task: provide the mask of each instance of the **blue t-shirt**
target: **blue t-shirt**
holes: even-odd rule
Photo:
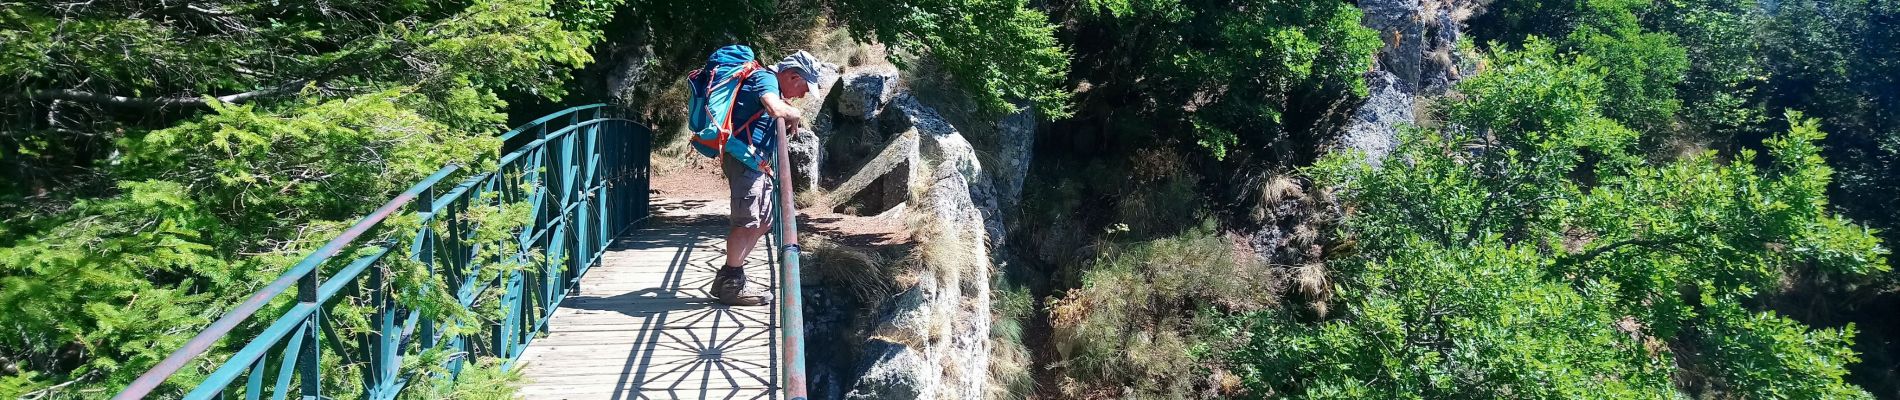
[[[779,95],[779,83],[776,75],[767,69],[762,69],[749,76],[740,88],[740,93],[736,96],[732,116],[735,135],[750,134],[749,138],[734,137],[729,140],[742,140],[751,145],[763,159],[770,160],[776,155],[776,133],[774,126],[775,119],[769,114],[759,114],[765,108],[761,96],[767,93]],[[749,128],[738,126],[753,118],[754,114],[760,117]]]

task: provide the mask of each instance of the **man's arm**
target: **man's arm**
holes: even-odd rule
[[[761,94],[760,98],[766,109],[766,113],[777,119],[784,122],[788,129],[797,129],[802,121],[802,112],[797,108],[785,101],[776,93],[768,93]]]

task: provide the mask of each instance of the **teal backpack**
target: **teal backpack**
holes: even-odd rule
[[[741,140],[732,140],[735,129],[750,127],[765,115],[764,108],[752,115],[746,117],[743,123],[733,124],[734,110],[741,87],[752,74],[767,71],[756,59],[753,50],[743,45],[728,45],[717,50],[711,55],[703,68],[690,73],[687,80],[692,92],[689,108],[689,129],[693,131],[692,146],[704,156],[716,158],[723,152],[737,160],[760,171],[769,171],[769,155],[761,154],[753,144],[749,133],[737,135]]]

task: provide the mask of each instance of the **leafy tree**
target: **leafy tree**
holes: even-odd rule
[[[1047,16],[1021,0],[633,0],[620,7],[605,31],[615,33],[596,51],[604,61],[624,58],[650,64],[613,66],[657,73],[635,74],[640,81],[630,92],[613,94],[636,107],[656,107],[660,117],[684,105],[667,103],[663,88],[673,88],[686,70],[701,67],[709,50],[730,43],[748,43],[763,55],[780,54],[809,44],[815,26],[841,24],[862,42],[876,41],[891,46],[893,60],[906,65],[922,57],[937,65],[977,102],[978,111],[989,115],[1015,111],[1014,102],[1029,101],[1041,115],[1059,117],[1067,115],[1069,94],[1060,87],[1070,59],[1066,51],[1057,45]],[[610,81],[616,71],[594,71]]]
[[[1637,133],[1604,116],[1608,86],[1598,74],[1599,62],[1587,56],[1558,56],[1554,46],[1530,39],[1522,51],[1497,53],[1491,70],[1460,84],[1463,98],[1443,106],[1447,129],[1409,131],[1389,162],[1376,168],[1345,155],[1331,157],[1314,173],[1341,190],[1344,201],[1357,210],[1345,221],[1358,253],[1332,262],[1345,311],[1335,319],[1309,323],[1269,311],[1235,322],[1251,343],[1235,357],[1253,367],[1245,380],[1259,396],[1422,398],[1434,397],[1675,398],[1679,389],[1720,392],[1748,398],[1855,398],[1869,395],[1841,379],[1856,356],[1849,348],[1854,328],[1814,329],[1760,308],[1758,300],[1793,272],[1851,277],[1886,272],[1885,253],[1872,233],[1828,212],[1826,190],[1832,171],[1823,163],[1816,143],[1826,137],[1806,118],[1766,144],[1768,158],[1758,163],[1754,151],[1744,151],[1724,162],[1708,152],[1677,161],[1653,162],[1644,157]],[[1678,388],[1671,380],[1706,383]]]
[[[1068,93],[1062,89],[1062,79],[1069,69],[1069,55],[1055,43],[1054,28],[1044,13],[1028,8],[1027,0],[842,0],[839,5],[841,16],[861,38],[877,40],[907,50],[927,54],[942,66],[989,112],[1011,110],[1011,100],[1032,100],[1038,112],[1051,118],[1068,116]]]
[[[1767,79],[1759,90],[1768,111],[1801,110],[1821,120],[1823,126],[1836,134],[1826,144],[1825,153],[1843,166],[1834,197],[1849,214],[1893,232],[1900,227],[1900,218],[1891,213],[1900,202],[1892,193],[1900,190],[1900,79],[1893,72],[1900,63],[1900,35],[1893,27],[1900,22],[1900,3],[1888,0],[1864,0],[1824,1],[1806,0],[1779,3],[1758,37]]]
[[[1529,0],[1504,0],[1489,5],[1486,13],[1472,22],[1473,34],[1481,40],[1517,47],[1537,38],[1563,38],[1556,43],[1559,50],[1580,53],[1597,60],[1605,90],[1603,114],[1627,126],[1649,132],[1666,132],[1681,105],[1676,93],[1677,86],[1689,65],[1685,51],[1673,33],[1653,31],[1641,23],[1644,16],[1658,13],[1659,3],[1642,0],[1572,0],[1552,2]]]
[[[1769,116],[1758,100],[1757,89],[1766,71],[1759,61],[1760,45],[1753,39],[1763,27],[1765,14],[1753,0],[1683,0],[1660,2],[1646,25],[1676,35],[1685,50],[1689,65],[1678,87],[1677,95],[1683,106],[1680,116],[1683,135],[1699,141],[1721,143],[1738,136],[1762,137]]]
[[[1381,45],[1375,31],[1360,26],[1361,11],[1347,3],[1331,1],[1110,1],[1083,2],[1073,15],[1083,27],[1074,33],[1080,58],[1088,61],[1077,72],[1091,83],[1089,96],[1106,104],[1131,106],[1150,123],[1137,133],[1198,145],[1215,159],[1237,158],[1241,163],[1304,165],[1319,143],[1330,138],[1332,119],[1342,116],[1336,105],[1366,92],[1361,74],[1371,67],[1371,54]]]
[[[5,189],[10,196],[58,195],[78,184],[97,182],[111,186],[91,171],[115,149],[114,141],[183,120],[215,100],[230,103],[265,101],[301,96],[335,97],[370,93],[398,85],[414,86],[441,101],[418,102],[430,116],[463,128],[493,128],[498,121],[498,93],[529,92],[559,98],[565,70],[589,60],[586,49],[599,33],[567,30],[560,21],[546,18],[551,0],[466,2],[290,2],[160,3],[129,1],[0,4],[0,33],[8,43],[0,74],[8,77],[0,104],[11,116],[0,123],[0,162],[7,164]],[[483,115],[468,114],[468,109],[482,109]]]

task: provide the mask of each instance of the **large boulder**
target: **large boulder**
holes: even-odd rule
[[[1004,210],[1001,205],[1003,199],[992,176],[986,172],[977,155],[978,151],[966,137],[938,113],[906,92],[893,96],[882,122],[887,128],[900,127],[916,133],[919,138],[919,152],[924,164],[959,175],[980,218],[990,249],[995,251],[1005,244]]]
[[[789,162],[793,175],[793,184],[796,191],[814,191],[820,189],[819,185],[823,152],[823,148],[820,144],[820,139],[813,130],[801,128],[787,138]]]
[[[895,68],[886,66],[882,67],[871,67],[848,72],[842,77],[843,89],[838,104],[838,112],[840,116],[860,120],[869,120],[876,117],[892,94],[896,91],[899,82],[898,73]]]
[[[884,400],[933,399],[935,394],[941,391],[941,369],[924,354],[911,347],[873,338],[866,346],[868,358],[865,363],[868,367],[861,375],[852,391],[844,395],[846,399]]]
[[[915,130],[927,135],[943,136],[960,134],[956,127],[932,108],[924,104],[909,93],[900,92],[890,96],[886,103],[886,107],[879,116],[880,128],[886,132],[900,132]]]
[[[899,135],[891,140],[878,155],[870,159],[849,178],[830,191],[830,203],[842,211],[849,207],[857,207],[859,215],[872,215],[894,207],[907,200],[915,165],[920,162],[920,155],[918,151],[919,135],[912,132]]]

